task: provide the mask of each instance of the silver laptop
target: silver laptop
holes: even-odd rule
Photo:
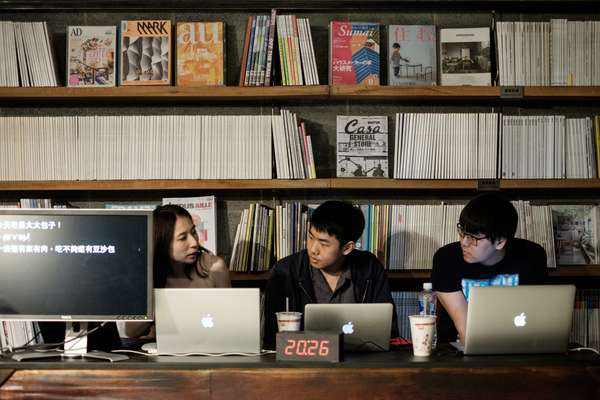
[[[393,305],[389,303],[379,303],[361,304],[306,304],[305,311],[304,329],[308,330],[340,332],[344,334],[344,351],[389,351],[393,310]]]
[[[476,287],[471,289],[468,310],[464,348],[460,348],[465,355],[486,354],[554,353],[566,352],[571,328],[575,294],[575,285],[540,285],[538,286],[489,287]]]
[[[154,289],[157,350],[158,354],[171,353],[260,353],[260,296],[258,288],[221,288],[217,289]]]

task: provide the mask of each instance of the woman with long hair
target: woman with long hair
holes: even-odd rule
[[[177,205],[164,205],[156,208],[153,213],[154,222],[153,227],[154,254],[153,265],[154,288],[215,288],[231,287],[228,267],[222,258],[212,254],[200,245],[194,224],[191,216],[187,210]],[[154,338],[154,324],[145,322],[132,322],[126,324],[126,334],[131,338]]]

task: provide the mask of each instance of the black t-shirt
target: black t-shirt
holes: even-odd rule
[[[460,243],[455,242],[438,249],[433,258],[432,284],[435,291],[444,292],[462,291],[468,301],[470,288],[474,286],[509,286],[546,283],[547,271],[545,250],[539,245],[530,241],[515,238],[508,243],[505,256],[501,261],[491,266],[486,266],[479,263],[467,263],[463,258]],[[452,341],[456,339],[456,331],[448,314],[441,306],[438,315],[438,338],[440,342]]]

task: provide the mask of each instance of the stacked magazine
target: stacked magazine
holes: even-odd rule
[[[316,61],[310,25],[308,18],[298,18],[294,15],[278,15],[274,8],[269,15],[248,16],[241,63],[239,86],[270,86],[274,84],[276,72],[282,85],[318,85],[319,83]],[[279,60],[279,69],[273,68]]]
[[[2,39],[0,43],[0,52],[3,56],[0,71],[0,86],[45,87],[58,87],[58,76],[53,54],[52,41],[49,34],[46,22],[22,22],[0,21],[0,32]]]

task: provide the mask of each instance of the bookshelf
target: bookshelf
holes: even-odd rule
[[[101,202],[108,197],[125,201],[150,198],[155,200],[176,194],[189,195],[212,194],[223,197],[227,211],[219,210],[219,218],[225,218],[225,234],[219,234],[219,242],[232,240],[242,204],[262,200],[298,199],[313,203],[331,197],[378,201],[383,193],[386,201],[421,200],[464,200],[481,190],[481,182],[473,179],[442,180],[336,179],[331,148],[335,143],[335,115],[388,115],[392,121],[395,112],[488,112],[506,107],[547,109],[551,113],[584,114],[599,113],[600,87],[524,87],[522,99],[502,99],[500,87],[450,86],[418,87],[341,85],[252,87],[237,87],[245,22],[248,15],[264,13],[274,6],[282,12],[308,16],[313,27],[320,82],[327,82],[327,58],[328,24],[330,20],[379,21],[382,25],[420,23],[443,27],[490,26],[494,13],[508,20],[535,19],[547,20],[557,15],[588,19],[600,8],[597,0],[522,0],[474,0],[458,2],[450,0],[343,1],[337,0],[299,0],[247,2],[237,0],[196,2],[189,0],[174,0],[166,10],[164,3],[156,0],[29,1],[5,0],[0,5],[6,20],[47,20],[54,37],[59,70],[63,76],[66,25],[89,24],[113,24],[122,19],[169,18],[174,22],[189,20],[224,20],[227,24],[227,86],[205,87],[150,86],[101,88],[0,88],[0,114],[59,114],[92,115],[96,112],[114,114],[122,113],[167,114],[175,112],[209,114],[270,113],[270,107],[289,106],[303,119],[316,138],[315,149],[320,178],[312,180],[188,180],[42,181],[0,182],[0,200],[48,194],[85,203]],[[546,199],[550,200],[595,198],[600,188],[600,179],[572,179],[554,180],[516,179],[491,182],[515,199]],[[560,267],[549,274],[554,277],[581,277],[600,278],[600,265]],[[430,271],[390,271],[393,280],[408,281],[427,278]],[[233,281],[263,282],[269,273],[232,273]],[[386,69],[385,51],[382,51],[382,70]],[[538,16],[540,4],[544,4],[544,15]],[[231,249],[225,244],[224,249],[226,257]]]
[[[498,86],[404,86],[324,85],[317,86],[282,86],[260,87],[217,86],[203,87],[149,86],[134,87],[130,86],[105,88],[36,87],[0,88],[0,102],[42,101],[59,102],[84,101],[92,103],[110,101],[144,100],[148,102],[211,101],[242,102],[256,100],[285,101],[293,100],[348,101],[408,101],[415,100],[446,101],[450,100],[461,101],[481,100],[514,102],[516,99],[503,99]],[[543,100],[552,102],[600,100],[600,87],[532,87],[528,86],[523,88],[523,98],[518,101],[536,101]]]
[[[39,191],[124,191],[165,190],[169,191],[180,190],[207,190],[226,191],[249,190],[274,190],[278,191],[297,190],[334,190],[338,189],[353,190],[427,190],[477,190],[479,180],[409,180],[387,179],[319,178],[302,180],[266,179],[231,179],[209,180],[188,179],[170,180],[110,180],[76,181],[6,181],[0,182],[0,190],[16,192]],[[497,181],[500,189],[515,190],[548,189],[579,190],[600,189],[600,179],[505,179]]]

